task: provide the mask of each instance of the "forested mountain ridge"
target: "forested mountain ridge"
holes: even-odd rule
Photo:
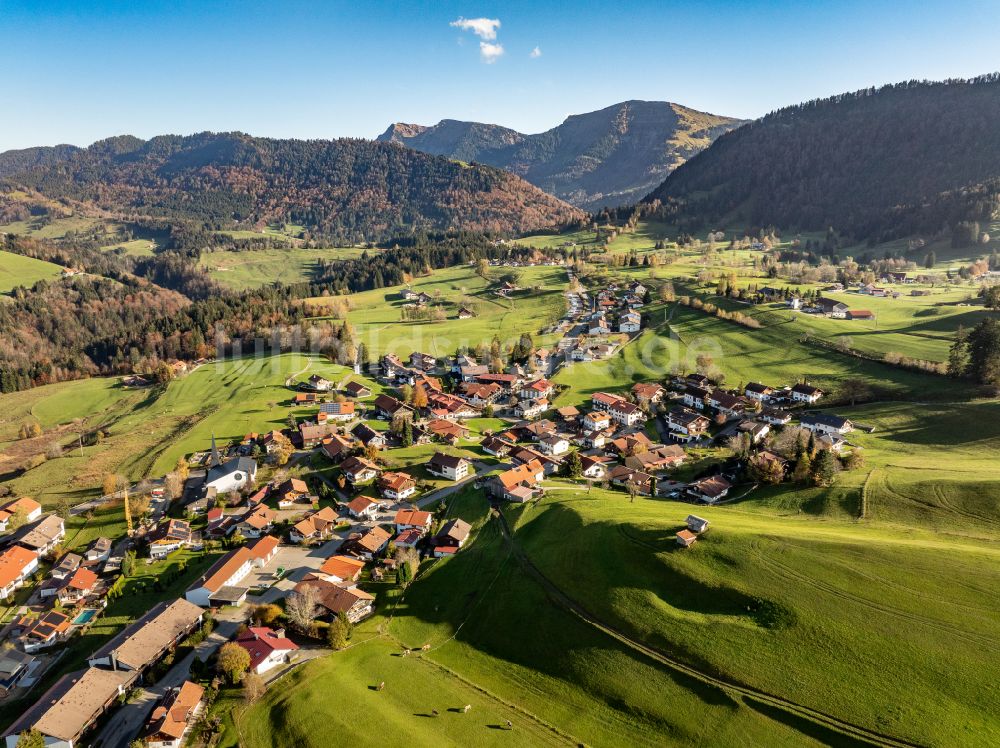
[[[205,133],[189,136],[161,136],[145,141],[127,135],[104,140],[54,163],[29,169],[7,178],[8,187],[25,186],[51,198],[80,200],[119,214],[170,220],[190,220],[218,228],[261,226],[275,220],[303,224],[315,235],[346,242],[371,241],[416,231],[461,229],[505,233],[521,233],[578,221],[586,216],[580,211],[507,172],[487,166],[467,166],[392,144],[352,139],[302,141],[258,138],[240,133]]]
[[[0,178],[2,178],[38,167],[51,165],[65,160],[82,149],[72,145],[63,144],[49,147],[38,147],[0,152]]]
[[[714,144],[669,175],[645,200],[669,203],[677,221],[692,228],[740,223],[753,226],[772,225],[803,230],[824,230],[831,226],[855,238],[881,240],[989,219],[997,207],[995,178],[1000,177],[1000,74],[938,83],[912,81],[813,101],[779,110],[717,139]]]
[[[474,161],[507,169],[546,191],[587,210],[635,202],[661,181],[666,174],[709,145],[715,138],[740,124],[740,120],[700,112],[669,102],[627,101],[593,112],[571,116],[558,126],[540,134],[527,135],[499,125],[445,119],[433,126],[398,123],[391,126],[377,139],[401,143],[421,151],[469,162]]]

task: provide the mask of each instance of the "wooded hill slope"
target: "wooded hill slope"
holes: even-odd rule
[[[42,166],[48,166],[64,160],[81,150],[77,146],[63,144],[49,147],[35,147],[17,150],[10,150],[0,153],[0,178]]]
[[[581,220],[585,214],[511,174],[488,166],[467,166],[391,144],[352,139],[303,141],[258,138],[239,133],[203,133],[190,136],[161,136],[145,141],[128,135],[104,140],[52,164],[38,166],[6,178],[9,187],[29,187],[47,196],[91,202],[101,208],[122,215],[198,221],[217,228],[261,226],[275,220],[305,225],[314,234],[346,242],[369,241],[418,230],[462,229],[508,233],[519,233]]]
[[[696,227],[739,223],[821,231],[831,226],[860,239],[887,239],[912,233],[936,231],[959,222],[988,220],[997,206],[997,179],[1000,175],[1000,74],[965,81],[909,82],[832,97],[782,109],[718,138],[712,145],[676,170],[645,199],[673,203],[679,222]]]
[[[711,144],[716,137],[740,124],[739,120],[700,112],[669,102],[627,101],[593,112],[568,117],[561,125],[539,134],[528,135],[497,125],[445,119],[433,126],[397,123],[390,126],[377,140],[398,142],[419,150],[468,162],[475,161],[509,170],[549,193],[588,210],[634,203],[662,180],[665,175],[689,158]]]

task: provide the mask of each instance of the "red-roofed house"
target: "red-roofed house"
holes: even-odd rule
[[[293,652],[299,649],[296,644],[283,636],[283,630],[275,631],[267,627],[251,627],[236,639],[236,643],[249,653],[251,662],[249,670],[260,675],[279,665],[289,662],[293,656]]]
[[[148,748],[180,748],[187,733],[199,714],[204,693],[204,687],[186,680],[179,688],[171,689],[162,702],[152,713],[145,734],[145,743]]]
[[[397,533],[402,533],[407,530],[412,529],[416,529],[421,534],[429,530],[433,522],[433,515],[429,512],[412,509],[401,509],[397,511],[394,520]]]
[[[379,507],[379,501],[375,499],[365,496],[357,496],[346,505],[352,517],[370,519],[374,517]]]
[[[93,592],[98,584],[98,576],[88,568],[80,567],[66,580],[62,588],[58,593],[58,600],[64,605],[72,605],[84,599]]]

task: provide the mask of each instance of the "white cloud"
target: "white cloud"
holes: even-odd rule
[[[498,43],[492,43],[484,41],[480,43],[480,53],[482,61],[487,64],[491,64],[497,61],[504,53],[504,47]]]
[[[535,46],[531,51],[528,56],[533,59],[538,58],[542,56],[542,52],[538,46]]]
[[[455,21],[451,22],[449,25],[460,29],[464,31],[471,31],[482,39],[489,41],[495,40],[497,36],[497,29],[502,25],[499,19],[478,18],[472,19],[467,19],[460,17]]]

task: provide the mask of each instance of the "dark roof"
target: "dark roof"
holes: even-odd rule
[[[212,468],[208,471],[205,482],[210,483],[224,476],[239,472],[247,473],[248,475],[256,473],[257,463],[253,458],[247,457],[233,457],[221,465]]]
[[[466,458],[461,457],[438,452],[429,460],[429,464],[436,465],[453,469],[457,469],[462,462],[467,462]]]
[[[823,425],[839,429],[844,427],[850,425],[849,419],[832,414],[824,413],[808,413],[802,415],[801,419],[802,425],[810,424]]]

